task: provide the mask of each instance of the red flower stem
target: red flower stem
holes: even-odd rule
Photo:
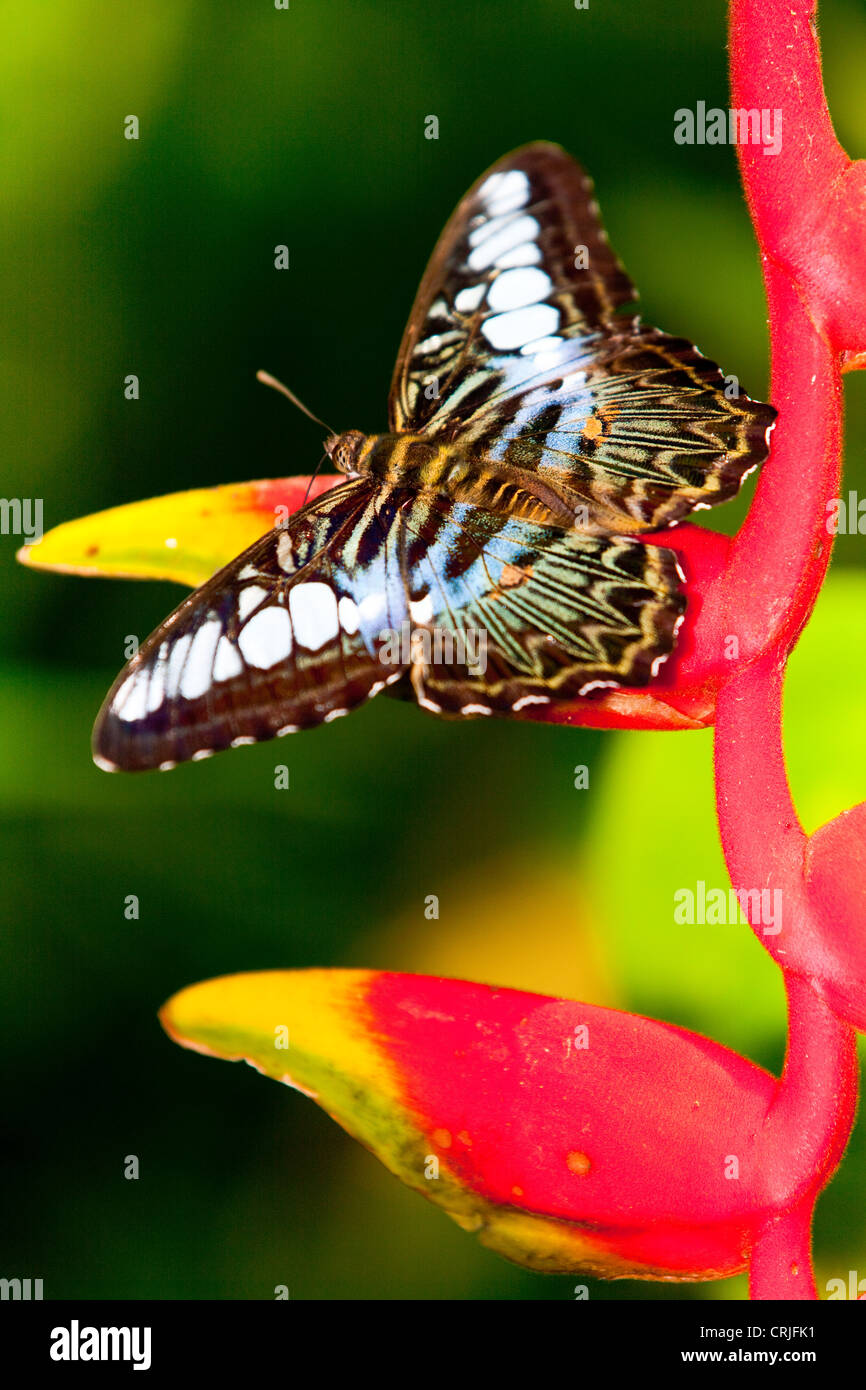
[[[810,1256],[810,1236],[813,1202],[809,1200],[769,1222],[757,1240],[752,1252],[749,1271],[749,1295],[752,1300],[770,1299],[787,1300],[817,1300],[818,1296]]]
[[[857,1086],[856,1031],[841,1020],[815,992],[810,982],[789,974],[785,979],[788,1002],[788,1044],[781,1082],[765,1123],[762,1140],[768,1154],[765,1172],[777,1190],[780,1186],[792,1193],[799,1187],[814,1190],[816,1169],[830,1173],[840,1160],[847,1141]]]
[[[774,650],[749,666],[743,668],[724,684],[718,695],[714,752],[717,812],[726,862],[733,885],[739,889],[782,889],[783,921],[791,921],[804,905],[802,870],[806,839],[792,800],[785,770],[781,723],[781,694],[785,657]]]
[[[840,492],[842,362],[852,363],[866,344],[839,324],[839,289],[863,276],[862,220],[858,247],[848,215],[858,202],[845,178],[852,166],[835,138],[824,98],[812,5],[801,0],[731,0],[732,106],[781,113],[782,147],[777,155],[748,143],[738,146],[745,189],[761,250],[769,307],[773,401],[779,411],[771,457],[764,469],[749,516],[732,545],[727,572],[713,600],[721,606],[722,630],[739,639],[741,664],[718,694],[715,743],[716,798],[721,840],[732,883],[738,888],[781,890],[784,930],[817,933],[816,903],[807,896],[803,872],[807,838],[798,819],[786,775],[782,731],[782,690],[787,657],[812,610],[829,563],[828,502]],[[809,1251],[811,1218],[817,1189],[837,1165],[850,1130],[858,1074],[853,1029],[835,1016],[806,980],[786,973],[789,1007],[788,1047],[782,1077],[761,1137],[761,1156],[775,1215],[754,1246],[749,1266],[752,1298],[817,1299]],[[763,924],[751,919],[760,939]],[[784,972],[784,948],[776,945]]]
[[[714,597],[721,607],[721,631],[738,637],[740,660],[773,647],[784,655],[790,650],[810,615],[825,576],[832,549],[832,537],[827,528],[827,502],[838,496],[841,479],[842,393],[839,360],[816,329],[801,295],[784,270],[764,259],[771,333],[771,398],[780,413],[771,437],[771,455],[763,469],[750,512],[732,544],[725,574]]]
[[[818,1299],[810,1260],[810,1232],[815,1200],[815,1173],[830,1175],[840,1160],[848,1138],[856,1097],[857,1078],[856,1031],[837,1018],[806,981],[788,977],[789,1038],[783,1074],[763,1131],[761,1159],[777,1212],[783,1206],[786,1214],[773,1217],[758,1237],[750,1257],[750,1297],[754,1299]],[[797,1201],[797,1188],[802,1189],[802,1198]]]

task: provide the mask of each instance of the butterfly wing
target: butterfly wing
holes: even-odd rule
[[[141,647],[110,690],[94,727],[93,756],[101,767],[131,771],[164,768],[244,743],[255,742],[328,721],[356,707],[401,673],[383,668],[376,656],[378,631],[401,623],[405,602],[387,497],[366,480],[334,488],[264,537],[187,598]]]
[[[748,397],[692,345],[615,312],[638,296],[607,243],[588,178],[574,161],[556,146],[536,143],[507,156],[484,175],[460,203],[445,229],[427,270],[400,349],[390,396],[392,428],[420,433],[472,455],[483,469],[504,474],[528,490],[551,496],[587,531],[628,533],[674,523],[698,507],[715,505],[736,494],[743,477],[765,458],[775,410]]]
[[[539,142],[514,151],[484,173],[459,203],[441,235],[422,280],[398,354],[389,399],[390,424],[393,431],[419,430],[436,417],[458,378],[465,383],[473,365],[498,375],[502,368],[491,363],[493,342],[482,330],[496,334],[498,316],[524,307],[523,324],[532,329],[565,325],[578,337],[590,335],[601,325],[613,324],[617,307],[635,300],[638,294],[609,245],[592,196],[592,182],[575,161],[556,145]],[[464,411],[472,412],[485,398],[481,376],[471,392],[463,390]],[[587,268],[577,267],[579,246],[586,252]],[[512,319],[513,333],[520,323]]]
[[[683,603],[674,553],[619,537],[593,537],[494,513],[428,494],[378,488],[366,479],[335,488],[260,540],[186,599],[143,645],[112,686],[94,727],[93,756],[102,768],[132,771],[160,768],[333,720],[411,672],[416,698],[427,708],[467,714],[506,712],[529,701],[577,695],[600,685],[644,684],[672,648]]]
[[[497,514],[442,498],[418,495],[408,497],[402,508],[408,607],[413,626],[412,681],[419,703],[430,710],[467,714],[505,713],[525,705],[581,695],[604,686],[645,685],[672,650],[684,605],[676,556],[669,550],[617,536],[597,537]]]

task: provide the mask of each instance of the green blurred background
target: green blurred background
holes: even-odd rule
[[[43,1277],[46,1297],[267,1298],[283,1283],[295,1298],[570,1299],[576,1279],[531,1275],[498,1259],[392,1178],[300,1094],[175,1048],[160,1031],[155,1010],[172,991],[201,978],[249,968],[360,965],[458,975],[587,998],[685,1023],[778,1069],[784,1045],[784,1006],[777,972],[746,928],[674,926],[674,888],[727,883],[713,825],[709,734],[617,735],[498,723],[445,724],[388,699],[279,747],[260,746],[160,776],[108,777],[90,764],[89,729],[131,632],[143,638],[180,599],[179,588],[30,574],[14,564],[15,537],[3,536],[0,687],[4,1096],[2,1275]],[[146,0],[131,6],[61,1],[0,6],[0,107],[6,162],[2,205],[4,496],[43,497],[46,527],[89,511],[176,489],[311,470],[321,453],[321,431],[253,378],[259,366],[276,373],[335,428],[382,429],[393,357],[426,259],[453,204],[491,160],[534,137],[560,140],[592,171],[611,239],[640,288],[646,318],[692,338],[758,397],[767,387],[765,316],[759,269],[731,148],[675,146],[672,115],[677,106],[728,105],[723,4],[624,0],[500,0],[495,4],[291,0],[291,7]],[[794,789],[809,829],[865,795],[864,539],[840,537],[830,582],[792,665],[786,719]],[[862,1124],[819,1210],[815,1236],[819,1284],[866,1265],[866,1137]],[[852,154],[866,153],[866,14],[858,2],[822,5],[827,83],[840,134]],[[711,1285],[591,1284],[592,1298],[743,1298],[743,1280]],[[866,380],[848,381],[847,484],[866,495]],[[706,523],[732,530],[748,502],[748,495]],[[291,790],[274,790],[274,761],[290,764]],[[440,895],[441,921],[424,920],[426,894]],[[290,246],[291,270],[274,270],[274,246]],[[590,790],[573,789],[575,764],[590,766]],[[140,376],[141,400],[124,400],[126,374]],[[123,139],[125,115],[139,116],[140,140]],[[140,1180],[123,1179],[125,1155],[139,1156]],[[124,897],[140,896],[140,920],[124,919]],[[439,116],[439,141],[423,139],[426,115]]]

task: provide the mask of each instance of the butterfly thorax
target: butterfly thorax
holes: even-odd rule
[[[421,437],[403,433],[368,435],[356,430],[350,430],[338,436],[331,436],[325,443],[325,451],[330,456],[335,467],[349,477],[373,476],[384,482],[416,488],[435,483],[448,466],[443,449]]]
[[[474,505],[501,515],[515,516],[545,524],[569,527],[574,525],[575,500],[564,495],[535,476],[497,464],[455,443],[434,441],[420,434],[396,433],[365,435],[359,431],[351,430],[326,440],[325,449],[337,469],[351,478],[371,476],[390,488],[400,488],[447,497],[450,501]]]

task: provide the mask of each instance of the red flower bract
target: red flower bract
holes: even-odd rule
[[[438,978],[364,971],[306,971],[231,976],[192,986],[169,1001],[160,1015],[168,1032],[181,1044],[231,1060],[242,1057],[267,1074],[304,1090],[401,1177],[502,1253],[538,1268],[652,1278],[710,1278],[742,1270],[760,1228],[792,1198],[769,1159],[763,1131],[779,1085],[769,1074],[717,1043],[666,1023],[572,1001]],[[281,1027],[286,1029],[287,1047],[274,1046]],[[823,1173],[815,1168],[811,1184],[819,1187]],[[795,1191],[797,1165],[788,1165]]]

